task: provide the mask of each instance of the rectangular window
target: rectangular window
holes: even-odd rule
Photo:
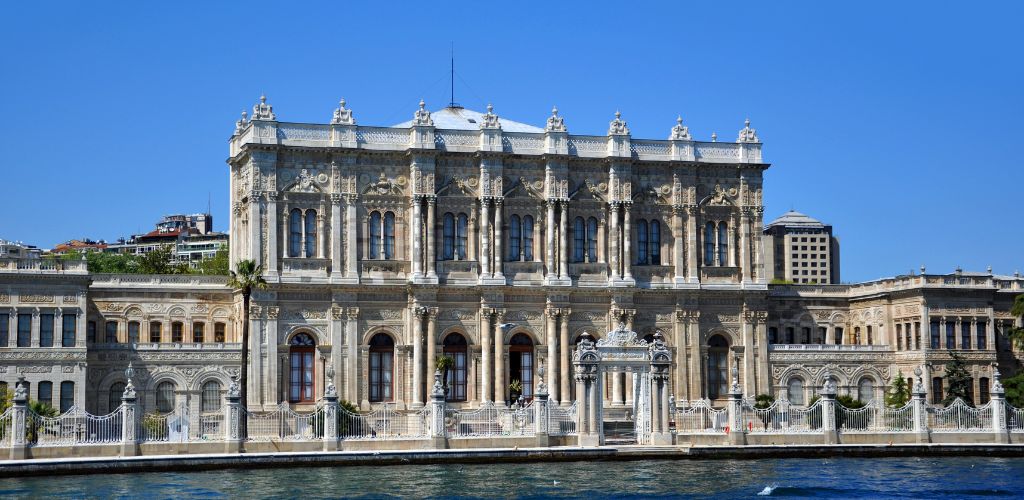
[[[987,324],[984,322],[979,322],[976,326],[977,349],[987,349],[987,332],[986,328]],[[984,401],[981,403],[984,404]]]
[[[31,339],[31,332],[32,314],[18,314],[18,320],[17,329],[18,333],[17,338],[17,347],[30,347]]]
[[[914,322],[914,342],[918,349],[921,349],[921,322]]]
[[[38,383],[37,400],[41,403],[45,404],[52,407],[53,400],[52,399],[52,382],[46,381],[42,381]]]
[[[105,325],[105,343],[118,343],[117,334],[117,322],[112,321],[108,321]]]
[[[970,349],[971,326],[969,322],[964,321],[960,323],[961,331],[961,342],[960,349]]]
[[[215,328],[214,341],[220,343],[225,342],[225,331],[226,327],[224,323],[215,323]]]
[[[200,343],[204,342],[204,333],[205,327],[204,323],[193,323],[193,342]]]
[[[62,329],[62,347],[74,347],[76,340],[76,332],[77,316],[74,314],[65,314],[61,317],[63,318]]]
[[[139,322],[133,321],[128,323],[128,344],[135,344],[139,342],[139,334],[140,326]]]
[[[53,347],[54,322],[56,317],[51,313],[40,314],[40,347]]]
[[[979,404],[983,405],[989,402],[990,398],[990,381],[988,377],[983,377],[979,379],[980,397]]]
[[[945,340],[947,349],[955,349],[955,322],[947,322],[945,325]]]
[[[96,321],[87,321],[87,342],[92,343],[96,341]]]
[[[71,409],[74,405],[75,398],[74,391],[74,382],[70,381],[65,381],[61,383],[60,390],[60,412],[65,413]]]
[[[160,322],[154,321],[150,323],[149,330],[149,341],[152,343],[157,343],[161,342],[161,330],[162,326]]]
[[[940,377],[934,377],[932,381],[932,404],[941,404],[943,397],[943,379]]]
[[[936,321],[932,321],[930,325],[930,345],[931,349],[940,349],[940,323]]]
[[[10,316],[8,313],[0,314],[0,347],[7,347],[9,343],[9,326]]]
[[[173,322],[172,325],[172,342],[179,343],[183,342],[183,324],[180,322]]]

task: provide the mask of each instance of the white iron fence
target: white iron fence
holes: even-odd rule
[[[505,436],[527,436],[536,434],[536,414],[532,403],[521,408],[513,407],[509,408],[496,406],[490,402],[484,402],[479,409],[466,411],[448,410],[445,415],[445,426],[450,437]]]
[[[752,434],[768,434],[809,433],[820,432],[822,428],[822,403],[819,399],[809,407],[800,407],[792,405],[785,401],[776,401],[766,408],[761,409],[743,404],[743,424],[746,430]]]
[[[1007,421],[1007,427],[1010,432],[1024,432],[1024,408],[1015,408],[1007,402],[1005,405]]]
[[[548,434],[552,436],[562,436],[577,435],[576,429],[578,412],[578,403],[574,401],[571,406],[565,407],[560,407],[554,404],[549,401],[548,424]]]
[[[13,409],[9,407],[4,413],[0,414],[0,448],[7,448],[11,446],[12,439],[11,438],[12,431]]]
[[[384,404],[365,414],[349,412],[343,408],[338,408],[338,434],[340,439],[379,439],[420,438],[428,436],[430,407],[411,413],[401,413],[395,410],[393,406]]]
[[[318,440],[323,438],[324,426],[324,410],[322,406],[309,413],[301,414],[294,411],[286,404],[282,403],[278,408],[270,412],[250,412],[243,410],[246,420],[247,440],[252,441],[281,441]]]
[[[913,403],[909,402],[900,408],[880,407],[873,401],[861,408],[848,408],[837,402],[836,427],[842,433],[878,433],[909,432],[913,431]]]
[[[696,400],[691,403],[683,403],[683,406],[677,407],[674,415],[676,432],[681,434],[704,433],[724,433],[728,423],[727,409],[714,409],[707,400]]]
[[[38,414],[30,408],[27,413],[26,424],[26,441],[33,446],[50,446],[117,443],[121,441],[122,421],[120,407],[109,414],[101,416],[93,415],[77,407],[73,407],[63,414],[52,417]]]
[[[953,403],[944,408],[928,408],[928,424],[932,432],[942,433],[947,432],[979,432],[992,430],[992,401],[974,409],[958,397]]]

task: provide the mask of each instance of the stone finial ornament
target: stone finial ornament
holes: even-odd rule
[[[28,397],[28,391],[25,385],[24,375],[19,375],[15,387],[14,396],[13,396],[15,400],[26,400]]]
[[[244,109],[241,113],[241,118],[236,122],[236,126],[235,133],[236,135],[241,133],[249,123],[248,116],[247,112]]]
[[[324,397],[329,398],[334,398],[338,397],[338,392],[334,380],[335,371],[332,364],[328,364],[325,374],[327,379],[326,385],[324,393]]]
[[[425,102],[422,98],[419,103],[419,109],[414,113],[413,126],[433,126],[434,124],[431,117],[430,112],[425,109]]]
[[[134,371],[131,361],[124,372],[127,381],[122,395],[122,399],[132,399],[136,398],[136,391],[134,387],[132,377],[133,379]]]
[[[493,113],[493,105],[489,103],[487,106],[487,112],[482,117],[482,121],[480,125],[480,129],[497,129],[501,128],[499,117]]]
[[[356,123],[353,117],[352,110],[346,108],[346,101],[343,97],[339,102],[339,107],[334,110],[331,124],[346,125],[355,125]]]
[[[997,366],[993,366],[992,378],[991,387],[991,392],[998,394],[1003,394],[1005,391],[1000,379],[1000,373]]]
[[[237,375],[231,377],[232,381],[229,385],[227,392],[227,397],[237,398],[241,398],[241,391]]]
[[[445,396],[445,392],[441,380],[441,373],[439,369],[436,369],[434,376],[434,381],[431,392],[431,396],[443,398]]]
[[[672,128],[669,140],[690,140],[692,139],[687,126],[683,125],[681,116],[677,116],[677,124]]]
[[[827,368],[823,376],[824,380],[822,393],[827,394],[835,395],[837,391],[837,385],[834,377]]]
[[[739,135],[737,141],[741,143],[760,143],[758,136],[757,138],[756,130],[750,128],[750,122],[749,118],[744,121],[744,128],[739,131]]]
[[[711,142],[717,142],[717,135],[714,131],[711,136]]]
[[[565,132],[567,131],[566,127],[564,123],[564,118],[559,116],[557,107],[552,107],[552,115],[548,117],[546,126],[545,130],[549,132]]]
[[[630,133],[627,124],[624,120],[621,120],[621,113],[617,110],[615,113],[615,119],[611,121],[609,126],[608,135],[629,135]]]
[[[274,114],[272,105],[266,103],[267,99],[265,95],[261,95],[259,104],[253,106],[252,120],[259,120],[272,121],[276,120],[276,115]]]
[[[915,383],[912,391],[916,394],[925,392],[924,386],[922,380],[922,371],[920,367],[915,367],[914,371],[915,379]]]

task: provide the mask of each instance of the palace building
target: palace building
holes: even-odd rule
[[[838,249],[829,227],[801,214],[787,215],[777,231],[764,227],[762,142],[747,120],[734,142],[695,141],[680,118],[662,140],[635,139],[618,112],[602,136],[575,135],[555,109],[541,128],[499,117],[490,105],[483,114],[453,105],[431,113],[422,102],[410,121],[389,127],[359,125],[343,99],[326,124],[280,122],[264,97],[249,116],[243,113],[229,142],[231,262],[249,259],[264,267],[268,289],[254,291],[249,319],[241,317],[241,298],[221,277],[89,274],[83,262],[0,259],[0,379],[11,388],[19,373],[27,377],[31,397],[102,414],[118,406],[130,362],[144,411],[167,411],[179,403],[201,412],[218,410],[222,392],[239,371],[241,321],[251,321],[248,400],[251,408],[270,409],[283,402],[302,409],[321,399],[330,372],[342,398],[364,409],[390,402],[400,411],[425,405],[439,356],[452,356],[450,402],[459,408],[531,398],[542,378],[553,401],[566,406],[576,398],[571,351],[584,332],[600,339],[620,323],[648,340],[660,331],[672,352],[670,391],[677,401],[703,399],[722,404],[733,366],[746,396],[768,393],[806,405],[828,368],[842,393],[878,400],[898,373],[911,377],[918,367],[933,400],[943,394],[943,366],[953,352],[962,354],[974,375],[974,400],[985,402],[993,369],[1016,372],[1022,355],[1007,340],[1005,330],[1022,322],[1009,313],[1014,297],[1024,291],[1024,278],[986,273],[913,274],[852,285],[838,284]],[[608,373],[604,401],[608,408],[632,406],[635,391],[623,373]],[[790,279],[805,260],[821,273],[790,285],[769,285],[774,276]],[[814,235],[815,258],[789,248]]]

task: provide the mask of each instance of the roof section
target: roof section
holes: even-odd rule
[[[435,127],[439,129],[470,130],[480,130],[480,125],[483,121],[483,113],[460,107],[454,107],[450,106],[430,113]],[[499,117],[502,130],[508,132],[544,133],[544,129],[523,123],[510,120],[503,117]],[[412,119],[392,126],[392,128],[408,128],[412,126]]]
[[[794,210],[790,210],[771,222],[766,227],[782,226],[787,227],[822,228],[826,227],[822,222],[807,215]]]

